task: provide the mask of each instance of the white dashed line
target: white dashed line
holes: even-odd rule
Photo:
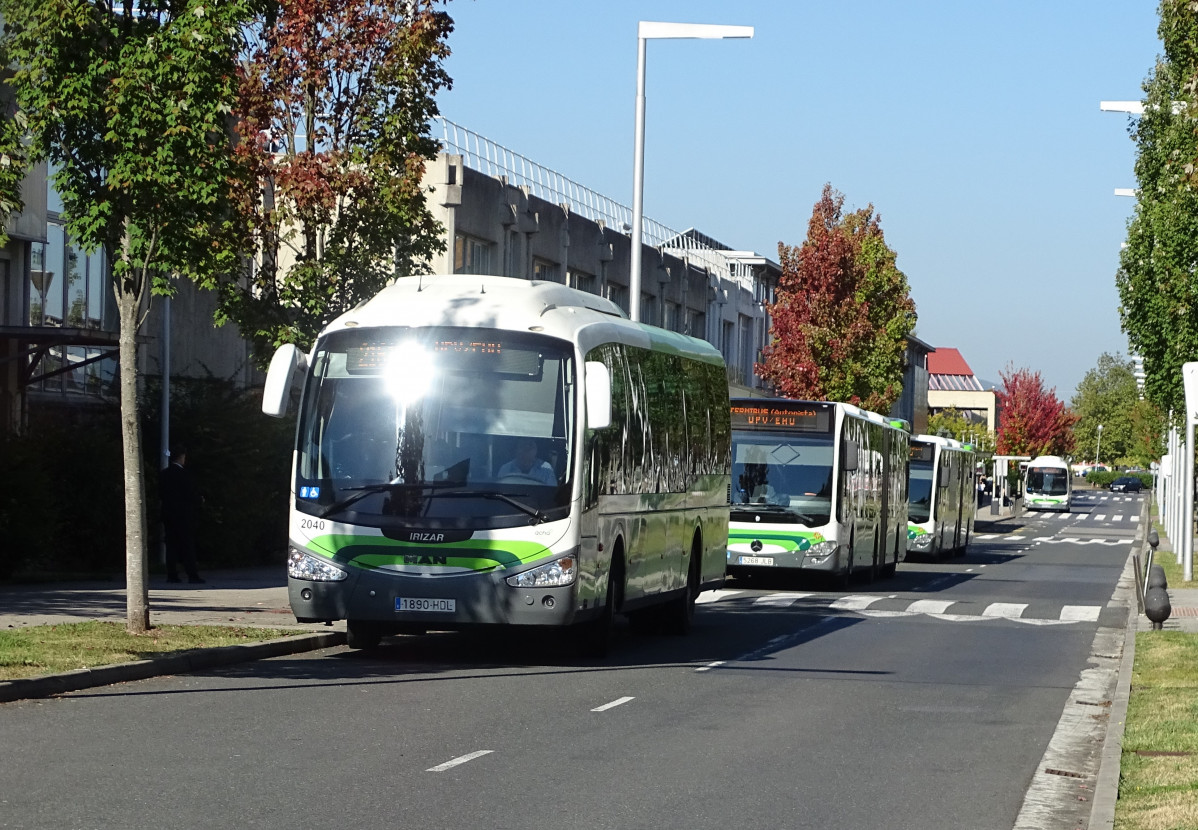
[[[840,610],[862,610],[868,607],[883,598],[878,596],[854,595],[849,595],[836,600],[829,604],[829,608]]]
[[[775,594],[759,597],[754,602],[755,605],[783,606],[788,606],[800,599],[811,596],[811,593],[790,593],[783,592]]]
[[[464,755],[428,769],[425,771],[434,772],[442,772],[475,759],[492,753],[492,750],[482,750]]]
[[[725,665],[726,661],[715,661],[704,666],[700,667],[695,670],[697,672],[705,672],[718,667]]]
[[[907,610],[920,613],[935,614],[944,614],[950,606],[954,604],[954,601],[942,600],[918,600],[911,603]]]
[[[991,617],[999,617],[1013,619],[1019,618],[1027,607],[1027,604],[1007,603],[992,603],[982,612],[982,616]]]
[[[592,709],[591,712],[602,712],[616,707],[622,705],[635,699],[633,696],[625,696],[608,703]]]
[[[1097,621],[1101,608],[1098,606],[1082,606],[1066,605],[1061,609],[1060,618],[1061,621]]]
[[[700,594],[696,599],[696,604],[702,604],[716,602],[729,597],[743,593],[742,591],[732,590],[715,590]]]

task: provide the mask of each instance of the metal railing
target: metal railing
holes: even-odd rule
[[[475,132],[438,115],[434,120],[434,128],[439,128],[446,153],[462,156],[466,166],[490,176],[504,178],[510,185],[528,188],[529,194],[555,204],[566,205],[571,212],[621,232],[631,231],[632,209]],[[642,235],[644,242],[729,279],[751,292],[755,289],[751,270],[719,250],[691,236],[685,235],[648,217],[643,217]]]

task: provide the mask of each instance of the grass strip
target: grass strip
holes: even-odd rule
[[[287,630],[247,627],[184,625],[160,625],[141,635],[128,634],[123,623],[91,621],[38,626],[0,632],[0,680],[13,680],[152,658],[157,655],[263,641],[305,633],[296,629]]]
[[[1136,647],[1129,703],[1122,747],[1119,794],[1114,825],[1117,830],[1173,830],[1177,828],[1198,828],[1198,635],[1174,631],[1147,631],[1136,634]]]

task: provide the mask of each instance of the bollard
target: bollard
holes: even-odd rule
[[[1148,545],[1155,551],[1159,544],[1159,537],[1155,527],[1148,532],[1147,541]]]
[[[1168,619],[1171,613],[1171,607],[1168,593],[1164,587],[1149,587],[1145,594],[1144,602],[1145,614],[1152,623],[1153,630],[1162,630],[1163,622]]]
[[[1148,589],[1155,588],[1167,588],[1167,579],[1162,565],[1154,564],[1150,567],[1146,585]]]

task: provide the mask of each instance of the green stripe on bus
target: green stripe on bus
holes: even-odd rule
[[[343,535],[334,534],[312,538],[310,545],[326,555],[351,560],[366,567],[377,567],[407,563],[405,558],[415,555],[448,559],[445,564],[479,570],[487,570],[499,566],[508,567],[537,559],[550,554],[550,550],[540,543],[511,540],[466,540],[449,545],[433,545],[396,540],[380,536]],[[383,548],[394,549],[394,553],[379,552]]]

